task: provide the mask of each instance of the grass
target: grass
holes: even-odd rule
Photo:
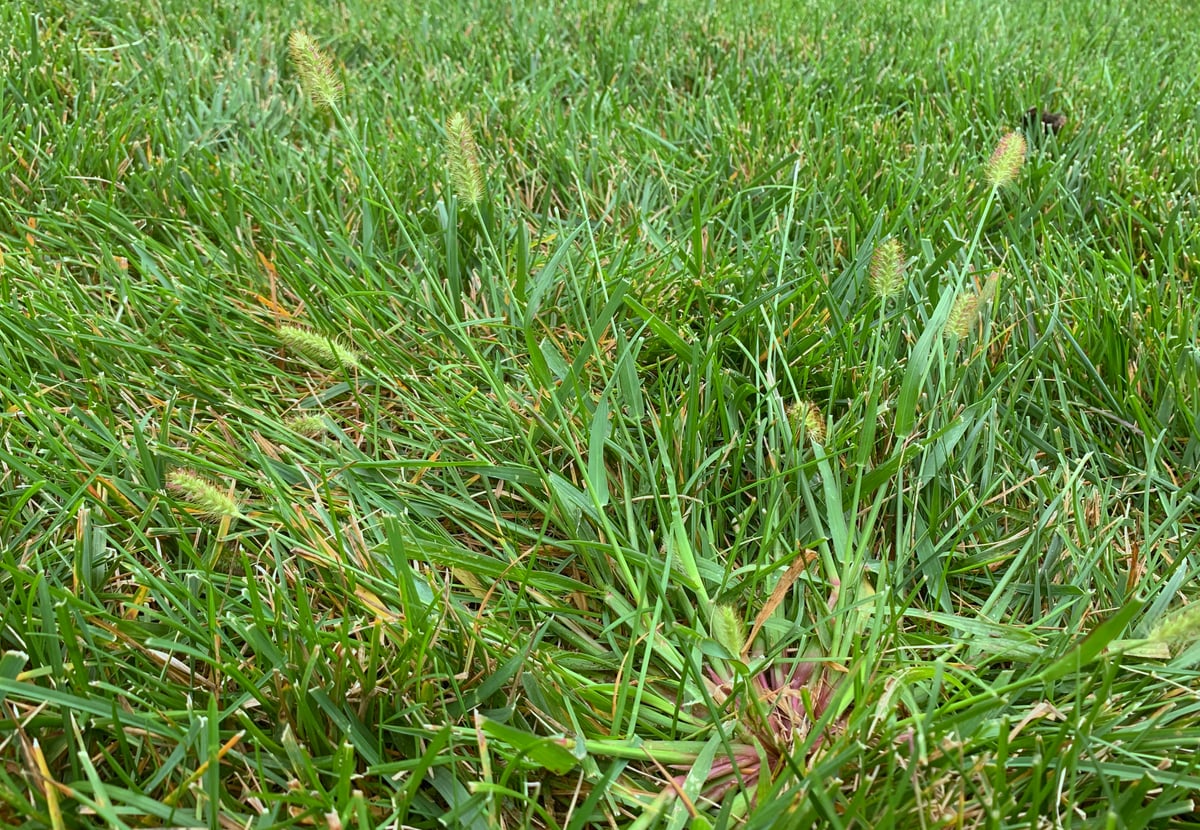
[[[1200,15],[1190,3],[866,2],[584,3],[547,12],[534,4],[230,3],[16,0],[0,6],[4,72],[0,109],[0,608],[0,825],[31,827],[551,827],[1186,827],[1200,825],[1200,627],[1196,615],[1200,385],[1197,65]],[[993,150],[1035,104],[1068,115],[1057,137],[1035,131],[1011,182],[987,167]],[[295,31],[308,33],[309,64],[288,52]]]

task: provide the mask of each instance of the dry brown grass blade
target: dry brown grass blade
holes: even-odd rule
[[[794,563],[787,570],[756,617],[741,656],[744,661],[747,657],[751,646],[760,630],[786,596],[797,579],[817,557],[814,551],[806,549]]]

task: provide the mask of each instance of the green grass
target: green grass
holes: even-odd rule
[[[488,0],[439,4],[13,0],[0,6],[0,361],[0,825],[32,827],[394,828],[1187,827],[1200,825],[1200,627],[1196,615],[1200,510],[1200,200],[1200,13],[1191,3],[875,2],[593,2],[556,10]],[[1015,181],[992,189],[984,174],[992,150],[1034,104],[1067,113],[1061,135],[1035,136]],[[331,109],[310,101],[287,50],[291,32],[306,30],[331,59],[344,93]],[[899,294],[873,292],[872,255],[891,238],[906,261]],[[470,159],[449,152],[446,123],[462,112],[478,147],[484,191],[470,194]]]

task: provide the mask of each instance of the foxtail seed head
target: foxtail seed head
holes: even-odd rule
[[[342,367],[356,369],[362,365],[358,354],[334,340],[300,327],[287,325],[278,328],[278,334],[287,349],[325,367],[334,368]]]
[[[177,469],[168,474],[168,488],[176,493],[194,509],[197,514],[205,518],[218,521],[225,518],[236,518],[242,515],[236,500],[231,496],[204,478],[189,470]]]
[[[826,424],[821,412],[817,405],[809,401],[799,401],[788,408],[788,414],[793,432],[799,434],[802,429],[814,441],[823,444],[826,437]]]
[[[994,297],[1002,274],[999,269],[991,272],[978,289],[960,294],[955,300],[946,323],[945,333],[948,338],[958,339],[968,336],[976,324],[984,308]]]
[[[978,318],[980,305],[980,296],[972,290],[972,292],[960,294],[955,300],[947,320],[945,331],[947,337],[956,338],[964,338],[970,333]]]
[[[446,122],[448,165],[452,183],[456,194],[463,203],[474,206],[482,200],[484,191],[484,181],[478,157],[478,149],[468,117],[462,113],[453,113]]]
[[[1184,607],[1161,622],[1150,632],[1149,639],[1154,641],[1171,644],[1180,643],[1191,643],[1200,638],[1200,603],[1194,602]]]
[[[991,301],[995,296],[1000,281],[1004,271],[998,269],[990,272],[979,291],[980,303],[986,303]]]
[[[887,238],[873,252],[870,267],[870,285],[873,292],[883,301],[900,292],[904,283],[904,255],[899,241],[894,238]]]
[[[985,178],[992,187],[999,188],[1008,184],[1016,178],[1024,161],[1027,149],[1026,139],[1020,132],[1010,132],[1001,138],[987,164],[985,171]]]
[[[324,436],[328,430],[320,416],[311,414],[293,416],[287,420],[286,425],[294,432],[308,438],[318,438]]]
[[[741,616],[733,607],[726,605],[717,605],[714,609],[711,621],[712,637],[719,643],[735,658],[742,654],[746,645],[746,635],[745,626]]]
[[[342,86],[337,78],[331,58],[319,48],[315,40],[304,31],[294,31],[289,37],[289,51],[304,90],[315,106],[321,109],[333,109],[342,95]]]

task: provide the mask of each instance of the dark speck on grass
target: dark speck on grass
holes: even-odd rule
[[[1043,134],[1048,133],[1055,134],[1059,133],[1066,123],[1066,116],[1060,113],[1053,113],[1045,110],[1041,110],[1037,107],[1032,107],[1024,114],[1023,123],[1026,131],[1036,135],[1039,131]]]

